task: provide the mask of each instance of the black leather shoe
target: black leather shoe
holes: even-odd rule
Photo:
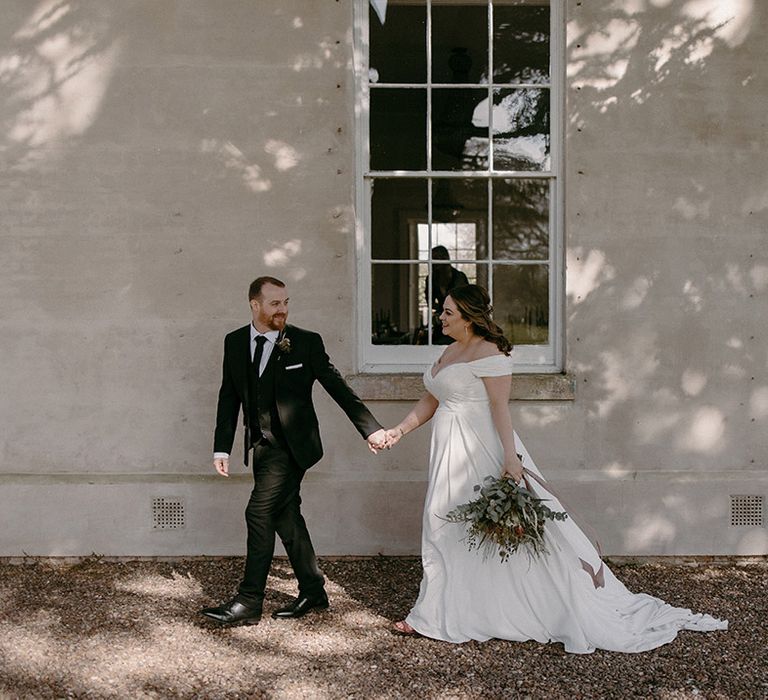
[[[222,624],[230,626],[247,625],[254,625],[259,623],[262,613],[260,608],[252,608],[234,599],[217,607],[203,608],[199,613]]]
[[[327,595],[323,594],[320,598],[311,598],[300,596],[287,606],[276,610],[272,613],[272,617],[276,619],[285,619],[300,618],[312,609],[323,610],[328,609],[329,603]]]

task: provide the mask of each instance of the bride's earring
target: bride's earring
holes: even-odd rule
[[[465,338],[468,337],[468,330],[469,326],[467,324],[464,328],[465,334]]]

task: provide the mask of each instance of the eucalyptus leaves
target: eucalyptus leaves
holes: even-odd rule
[[[477,499],[458,506],[445,515],[445,519],[454,523],[467,523],[467,542],[469,549],[483,549],[485,556],[497,552],[503,563],[523,545],[535,556],[548,553],[544,541],[544,527],[547,520],[564,520],[568,517],[565,512],[553,511],[543,503],[544,499],[538,498],[522,485],[518,486],[511,479],[489,476],[484,479],[483,486],[477,485],[473,489],[480,494]]]

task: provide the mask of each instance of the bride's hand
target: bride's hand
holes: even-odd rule
[[[520,458],[516,455],[506,458],[502,474],[502,478],[507,477],[511,478],[518,484],[523,480],[523,467]]]
[[[386,438],[385,443],[386,450],[395,445],[402,437],[404,433],[400,427],[396,427],[395,428],[391,428],[385,431]]]

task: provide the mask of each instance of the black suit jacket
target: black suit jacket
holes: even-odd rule
[[[320,334],[287,324],[284,336],[290,340],[291,350],[283,353],[275,346],[268,362],[275,363],[275,398],[278,415],[290,451],[301,468],[308,469],[319,461],[323,454],[317,418],[312,401],[312,388],[316,379],[345,413],[365,439],[382,427],[331,363]],[[219,393],[213,451],[231,453],[237,426],[238,416],[242,407],[245,432],[244,461],[247,467],[250,444],[249,419],[252,403],[248,393],[248,373],[251,360],[250,343],[250,324],[228,334],[225,338],[222,383]]]

